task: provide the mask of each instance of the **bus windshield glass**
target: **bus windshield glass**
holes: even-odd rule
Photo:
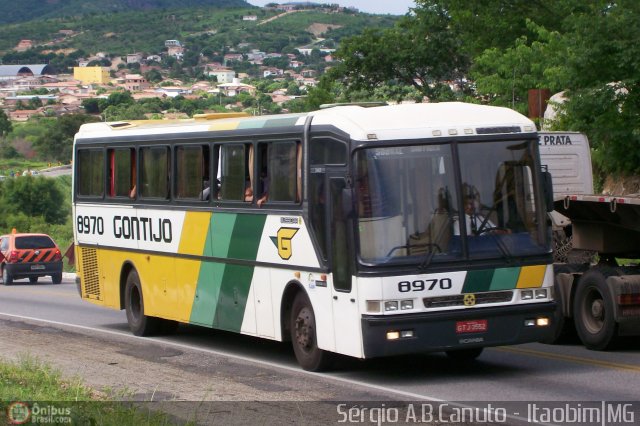
[[[537,183],[534,171],[533,152],[535,141],[514,141],[476,142],[449,144],[374,148],[357,151],[355,158],[355,194],[357,202],[359,260],[364,264],[415,263],[425,266],[434,263],[472,259],[508,258],[549,253],[549,244],[535,190]],[[454,150],[457,150],[459,170],[454,166]]]

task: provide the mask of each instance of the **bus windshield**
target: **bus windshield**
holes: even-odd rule
[[[365,264],[416,263],[424,266],[439,262],[474,259],[508,258],[549,253],[549,244],[535,190],[537,183],[533,160],[534,141],[489,141],[448,144],[374,148],[359,150],[355,156],[355,193],[357,207],[359,260]],[[459,170],[454,166],[454,151],[457,151]]]

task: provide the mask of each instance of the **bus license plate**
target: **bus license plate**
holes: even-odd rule
[[[465,333],[473,333],[486,332],[488,329],[488,320],[470,320],[468,321],[456,321],[456,333],[460,334]]]
[[[45,265],[33,265],[29,268],[32,270],[41,270],[45,269]]]

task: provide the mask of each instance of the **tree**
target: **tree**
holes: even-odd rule
[[[98,121],[98,118],[84,114],[69,114],[61,116],[57,119],[49,119],[41,120],[44,126],[48,126],[48,131],[41,135],[37,136],[33,142],[34,147],[38,153],[40,158],[50,160],[67,162],[71,160],[72,152],[73,140],[81,125],[85,123]]]
[[[361,35],[343,40],[341,47],[337,50],[336,55],[343,62],[339,68],[344,76],[347,90],[366,90],[371,91],[385,83],[392,81],[415,88],[431,100],[438,100],[445,81],[460,80],[465,74],[469,65],[469,58],[463,54],[458,34],[452,30],[451,20],[445,9],[433,4],[430,8],[417,8],[414,16],[405,16],[391,29],[368,29]]]
[[[4,138],[5,136],[11,132],[13,127],[11,122],[3,109],[0,109],[0,137]]]
[[[3,207],[5,215],[18,214],[22,214],[31,217],[43,217],[46,223],[51,224],[64,224],[69,213],[69,206],[65,203],[59,202],[64,199],[64,195],[58,185],[56,180],[40,176],[36,177],[28,176],[25,176],[14,179],[5,180],[1,197]]]
[[[564,0],[551,3],[541,0],[535,3],[547,5],[553,12],[563,11],[561,22],[554,18],[548,26],[535,16],[536,22],[529,21],[526,27],[530,35],[517,38],[507,47],[496,46],[486,50],[477,57],[473,69],[473,76],[477,83],[479,95],[493,103],[512,106],[526,113],[526,89],[547,87],[553,91],[564,91],[567,101],[558,107],[559,113],[555,122],[549,124],[555,129],[580,131],[586,133],[590,140],[596,169],[604,173],[631,174],[640,172],[640,152],[636,149],[640,142],[638,130],[640,120],[640,75],[636,72],[640,66],[640,47],[634,29],[640,27],[640,4],[633,0],[581,2],[577,0]]]

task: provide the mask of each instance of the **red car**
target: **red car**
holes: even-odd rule
[[[14,279],[28,278],[31,283],[37,283],[39,277],[51,276],[53,284],[61,284],[63,264],[61,252],[56,243],[47,234],[23,233],[12,233],[0,237],[0,255],[3,283],[5,285],[11,285]]]

